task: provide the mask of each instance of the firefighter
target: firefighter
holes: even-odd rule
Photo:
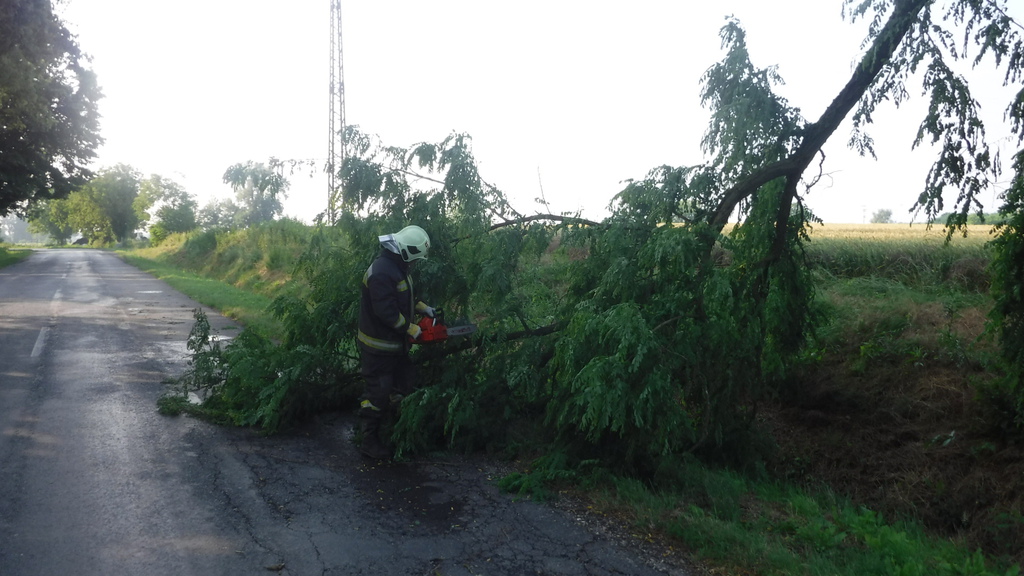
[[[361,373],[364,378],[364,393],[361,399],[359,417],[362,434],[361,452],[371,459],[386,459],[391,457],[391,452],[380,439],[382,417],[395,408],[402,398],[415,388],[415,372],[409,358],[410,341],[419,337],[421,330],[413,320],[414,313],[434,318],[435,309],[415,299],[409,269],[418,260],[426,257],[431,243],[427,234],[420,226],[410,225],[393,234],[378,236],[382,250],[364,274],[361,294],[358,339],[361,362]]]

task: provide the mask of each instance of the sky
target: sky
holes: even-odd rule
[[[703,161],[700,145],[708,117],[699,100],[700,76],[722,56],[718,32],[728,15],[736,16],[747,31],[750,57],[757,67],[777,66],[786,83],[776,89],[810,120],[816,119],[847,80],[865,32],[864,22],[851,24],[841,18],[841,0],[722,0],[702,4],[669,0],[631,0],[627,2],[528,0],[505,2],[470,0],[342,0],[346,121],[393,147],[439,141],[454,132],[470,134],[483,179],[505,191],[520,212],[576,212],[596,220],[608,215],[607,206],[628,179],[640,179],[658,165],[694,165]],[[173,3],[130,0],[63,0],[58,12],[90,58],[105,97],[100,101],[102,145],[93,168],[130,164],[144,175],[159,174],[179,182],[201,202],[233,196],[221,175],[232,164],[269,158],[326,161],[328,141],[330,0],[179,0]],[[869,132],[875,137],[878,160],[859,157],[845,148],[851,126],[844,124],[825,147],[827,177],[805,197],[810,207],[828,223],[865,223],[877,209],[892,209],[895,221],[906,222],[934,155],[926,149],[910,153],[925,101],[918,98],[899,109],[883,107]],[[309,222],[327,207],[327,180],[320,170],[293,173],[284,214]],[[1015,149],[1001,120],[1010,91],[994,89],[994,100],[982,102],[992,141],[1008,157]],[[982,199],[994,208],[999,187]],[[1001,78],[992,74],[981,79],[996,88]]]

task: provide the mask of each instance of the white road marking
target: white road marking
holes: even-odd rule
[[[32,358],[37,358],[42,354],[45,348],[47,338],[51,327],[49,326],[43,326],[40,330],[30,356]],[[62,296],[61,290],[57,289],[51,301],[51,323],[59,314],[59,307]]]
[[[45,343],[47,338],[48,333],[50,329],[49,327],[43,327],[40,331],[32,351],[31,353],[31,357],[34,358],[38,357],[42,352],[45,347]]]
[[[59,316],[60,310],[60,304],[62,297],[62,293],[60,289],[57,289],[51,301],[50,313],[51,319],[55,319]]]

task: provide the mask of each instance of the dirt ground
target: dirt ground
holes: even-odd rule
[[[865,362],[863,349],[837,350],[817,365],[802,371],[795,396],[766,409],[761,422],[779,444],[769,469],[783,477],[812,485],[825,485],[890,518],[911,516],[939,535],[962,540],[967,546],[1020,563],[1024,562],[1024,448],[988,425],[984,405],[978,398],[976,384],[990,377],[976,361],[950,354],[948,349],[928,340],[941,331],[929,329],[926,322],[901,335],[902,342],[913,342],[918,354],[893,354]],[[962,312],[952,332],[967,343],[980,333],[985,319],[979,310]]]

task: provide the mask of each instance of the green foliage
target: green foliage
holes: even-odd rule
[[[198,228],[196,198],[175,182],[155,174],[140,182],[139,193],[132,205],[139,217],[139,225],[143,226],[151,220],[155,220],[149,230],[151,243],[159,245],[169,234],[187,232]]]
[[[181,395],[187,397],[189,393],[199,391],[208,392],[220,384],[224,378],[222,362],[222,352],[220,343],[211,336],[209,323],[206,314],[199,308],[193,310],[193,315],[196,321],[191,330],[186,345],[187,349],[191,355],[187,370],[179,382],[181,386]]]
[[[0,268],[13,264],[22,260],[27,257],[30,253],[29,251],[18,251],[12,252],[0,244]]]
[[[746,221],[718,239],[733,255],[729,266],[716,266],[712,258],[715,234],[703,225],[669,227],[642,221],[648,211],[635,209],[630,203],[637,186],[626,190],[607,230],[590,241],[588,257],[572,270],[570,292],[579,292],[580,300],[556,348],[555,392],[549,404],[549,420],[564,438],[582,434],[599,448],[605,459],[650,471],[664,455],[699,449],[717,453],[724,446],[741,444],[758,402],[781,381],[788,358],[798,350],[810,318],[811,286],[798,249],[787,249],[774,265],[769,265],[773,231],[758,234],[759,220],[776,212],[780,189],[766,190]],[[798,243],[803,232],[795,220],[790,231],[790,242]],[[641,186],[647,192],[659,187],[649,181]]]
[[[272,307],[286,329],[274,336],[284,339],[285,346],[278,345],[256,331],[247,329],[226,347],[219,364],[226,372],[222,383],[207,403],[208,407],[219,411],[237,425],[257,426],[269,432],[284,427],[312,411],[326,409],[354,399],[358,393],[358,371],[351,334],[331,327],[337,321],[328,305],[307,311],[304,301],[295,296],[288,295],[277,298]],[[193,235],[185,244],[183,252],[198,261],[216,259],[217,234],[214,230]],[[323,246],[329,242],[325,237],[330,231],[311,240],[311,246]],[[305,258],[319,262],[317,254],[311,251]],[[330,279],[318,289],[333,289]],[[320,270],[329,274],[327,263]],[[246,232],[256,235],[255,228]]]
[[[238,201],[238,210],[234,215],[233,224],[244,227],[274,220],[283,210],[282,200],[287,194],[289,183],[280,171],[265,164],[249,161],[230,166],[223,175],[223,182],[231,186]]]
[[[177,416],[183,413],[190,413],[192,406],[187,397],[178,395],[165,395],[158,399],[157,406],[159,414],[167,416]]]
[[[577,462],[559,450],[540,457],[535,461],[532,469],[521,472],[514,472],[501,478],[498,483],[500,490],[530,497],[535,500],[544,501],[552,500],[556,497],[551,488],[553,486],[565,486],[570,485],[578,487],[585,483],[589,485],[594,474],[588,474],[586,469],[592,469],[597,461]]]
[[[236,217],[239,213],[240,209],[231,199],[211,199],[197,214],[197,222],[205,230],[230,228],[235,225]]]
[[[289,219],[282,219],[246,228],[232,230],[214,229],[187,234],[183,248],[177,255],[177,261],[185,267],[198,273],[218,278],[233,285],[262,293],[273,299],[283,291],[302,289],[302,282],[289,286],[285,284],[301,254],[308,244],[311,232],[306,225]]]
[[[159,246],[171,233],[166,229],[162,223],[158,222],[150,226],[149,232],[150,236],[150,241],[153,246]]]
[[[237,426],[259,426],[269,431],[277,430],[282,420],[290,415],[285,404],[291,378],[283,374],[277,374],[273,369],[279,350],[266,339],[251,331],[245,331],[225,350],[224,361],[231,368],[224,384],[214,399],[215,405],[224,405],[229,416]]]
[[[965,225],[996,225],[1004,223],[1007,219],[1006,215],[999,213],[973,212],[967,214]],[[953,213],[946,212],[936,218],[936,222],[944,225],[955,224],[957,220]]]
[[[94,73],[87,68],[88,59],[81,51],[75,38],[55,14],[50,0],[7,0],[0,8],[0,152],[0,217],[17,210],[21,212],[41,200],[63,198],[90,177],[88,166],[102,141],[99,133],[97,104],[101,95]]]
[[[991,268],[993,277],[992,290],[995,303],[989,316],[991,331],[997,334],[1007,375],[1003,381],[984,391],[999,418],[999,427],[1016,438],[1024,433],[1024,150],[1015,156],[1015,176],[1010,187],[1003,195],[1004,204],[1000,212],[1009,218],[997,227],[997,237],[991,242],[995,254]]]
[[[430,259],[416,266],[417,296],[445,307],[449,319],[468,318],[471,304],[485,307],[494,326],[518,326],[539,309],[551,310],[537,301],[543,291],[520,294],[510,288],[519,284],[514,279],[520,258],[538,260],[554,232],[539,224],[521,234],[505,230],[493,234],[507,242],[493,243],[479,237],[490,226],[480,196],[483,185],[475,173],[467,138],[455,136],[438,145],[420,145],[410,150],[365,146],[366,158],[352,157],[346,191],[349,211],[334,228],[322,228],[308,240],[308,248],[293,272],[309,291],[281,296],[271,308],[285,327],[279,335],[281,347],[248,337],[235,340],[225,353],[231,370],[221,397],[239,422],[255,423],[272,430],[304,412],[332,404],[324,398],[325,391],[338,391],[337,398],[352,400],[359,391],[358,360],[353,338],[358,311],[358,292],[363,273],[378,249],[377,236],[414,221],[426,227],[434,241]],[[424,439],[423,430],[406,436],[406,444],[423,447],[443,438],[446,429],[452,439],[472,436],[465,432],[483,430],[478,423],[494,415],[483,411],[483,406],[495,406],[513,420],[516,411],[508,406],[507,387],[495,374],[484,377],[472,370],[472,359],[482,357],[481,351],[434,350],[421,350],[420,365],[432,387],[406,399],[406,407],[420,401],[421,407],[403,409],[403,421],[395,428],[401,431],[426,413],[432,415],[425,427],[436,424],[436,435]],[[433,173],[444,170],[444,183],[438,191],[415,191],[406,180],[406,161]],[[371,165],[367,158],[375,158],[381,175],[378,180],[354,174]],[[381,204],[383,210],[358,219],[351,211]],[[306,399],[282,410],[282,399]],[[508,365],[498,352],[488,363]],[[494,195],[490,207],[504,202]],[[397,167],[385,175],[382,165]],[[533,350],[532,344],[523,344],[523,350]],[[406,212],[391,212],[401,206]]]
[[[73,228],[80,233],[87,242],[96,246],[103,246],[112,244],[116,241],[110,220],[104,212],[96,197],[93,188],[86,191],[80,189],[72,193],[68,199],[69,220]]]
[[[932,221],[944,211],[944,192],[956,191],[955,207],[947,222],[950,232],[966,224],[970,213],[982,214],[981,193],[999,176],[1000,166],[986,139],[986,127],[979,114],[982,104],[959,69],[958,61],[968,60],[975,68],[990,58],[996,69],[1004,73],[1004,86],[1018,86],[1024,70],[1024,44],[1019,23],[1010,18],[1006,0],[979,2],[972,0],[955,0],[935,9],[926,2],[895,3],[894,13],[905,12],[912,20],[905,40],[862,99],[853,117],[855,130],[851,143],[860,143],[862,151],[873,153],[871,138],[863,130],[872,120],[872,113],[881,102],[891,101],[898,106],[908,99],[907,81],[921,78],[923,91],[929,99],[928,112],[920,125],[914,146],[929,144],[938,146],[939,153],[917,202]],[[855,20],[864,16],[872,18],[868,36],[873,39],[884,36],[882,14],[894,3],[872,0],[846,0],[843,12]],[[1007,108],[1007,118],[1018,137],[1024,134],[1024,89],[1019,89]]]
[[[300,346],[288,349],[276,345],[253,330],[246,330],[222,348],[219,341],[211,336],[209,323],[205,313],[198,309],[193,312],[196,320],[187,343],[190,356],[188,371],[177,381],[179,386],[175,394],[160,401],[161,413],[172,414],[185,411],[220,421],[227,421],[239,426],[254,426],[270,433],[306,415],[313,409],[324,409],[340,402],[339,397],[347,394],[350,401],[357,394],[352,386],[344,386],[345,379],[336,376],[352,371],[352,366],[339,366],[322,362],[318,356],[321,351],[312,347]],[[190,395],[196,395],[202,402],[197,407],[189,401]]]
[[[68,197],[66,207],[59,202],[51,202],[51,209],[39,217],[40,223],[49,230],[60,231],[56,226],[66,226],[80,233],[94,245],[106,245],[131,239],[140,223],[140,214],[136,209],[136,201],[139,195],[140,175],[130,166],[120,164],[114,167],[100,171],[98,175]]]
[[[220,342],[211,335],[211,329],[205,312],[198,308],[193,310],[195,321],[186,343],[190,356],[187,369],[176,381],[170,393],[163,396],[158,402],[158,412],[164,415],[175,416],[184,412],[202,416],[214,415],[216,420],[216,413],[205,409],[200,405],[200,401],[208,399],[222,383],[225,375]]]
[[[129,166],[119,165],[111,169],[101,171],[98,176],[83,188],[81,192],[89,196],[100,208],[107,221],[114,240],[121,242],[133,238],[143,216],[136,210],[135,201],[139,194],[141,175]],[[89,236],[95,240],[96,236]]]
[[[191,261],[199,261],[213,254],[217,246],[217,232],[214,230],[209,230],[200,232],[188,236],[183,248],[184,255]]]
[[[773,88],[783,82],[775,67],[757,69],[751,64],[745,40],[747,35],[737,20],[731,18],[721,30],[720,35],[726,54],[722,60],[710,68],[703,77],[702,103],[712,110],[711,121],[702,141],[703,149],[715,158],[709,168],[719,171],[727,179],[739,178],[767,163],[785,156],[796,145],[797,128],[801,121],[798,110],[788,105],[787,101],[774,93]]]
[[[482,336],[414,351],[426,387],[405,399],[395,433],[400,451],[418,451],[442,445],[471,449],[522,450],[542,440],[576,463],[594,459],[637,471],[652,470],[663,455],[742,443],[757,404],[785,372],[786,357],[798,351],[810,316],[788,312],[793,306],[807,311],[812,294],[798,248],[774,249],[775,229],[760,234],[755,228],[778,213],[782,187],[768,187],[748,209],[749,223],[722,237],[706,225],[668,226],[683,206],[707,212],[714,196],[703,171],[661,170],[625,189],[618,199],[614,216],[603,225],[583,225],[573,217],[534,219],[515,213],[500,191],[481,182],[466,136],[454,135],[437,144],[419,144],[409,149],[385,148],[350,132],[358,151],[345,166],[344,213],[336,227],[318,230],[294,272],[309,292],[279,297],[272,309],[284,326],[279,346],[248,336],[232,343],[225,352],[227,376],[220,398],[236,422],[274,429],[324,402],[311,391],[358,385],[358,360],[353,340],[358,312],[359,282],[378,248],[377,236],[417,222],[430,232],[434,249],[415,270],[417,297],[444,307],[450,321],[462,318],[479,323]],[[731,267],[715,267],[712,254],[716,241],[727,245],[734,257]],[[208,232],[190,239],[184,251],[207,250],[217,237]],[[803,220],[792,219],[785,235],[787,244],[801,242]],[[436,187],[420,189],[410,183],[412,170],[422,170]],[[751,362],[735,363],[737,355],[749,357]],[[304,397],[307,404],[285,404]]]
[[[76,230],[71,220],[71,208],[69,199],[52,199],[50,200],[42,200],[34,204],[27,212],[27,217],[33,232],[46,234],[59,245],[66,245]]]

